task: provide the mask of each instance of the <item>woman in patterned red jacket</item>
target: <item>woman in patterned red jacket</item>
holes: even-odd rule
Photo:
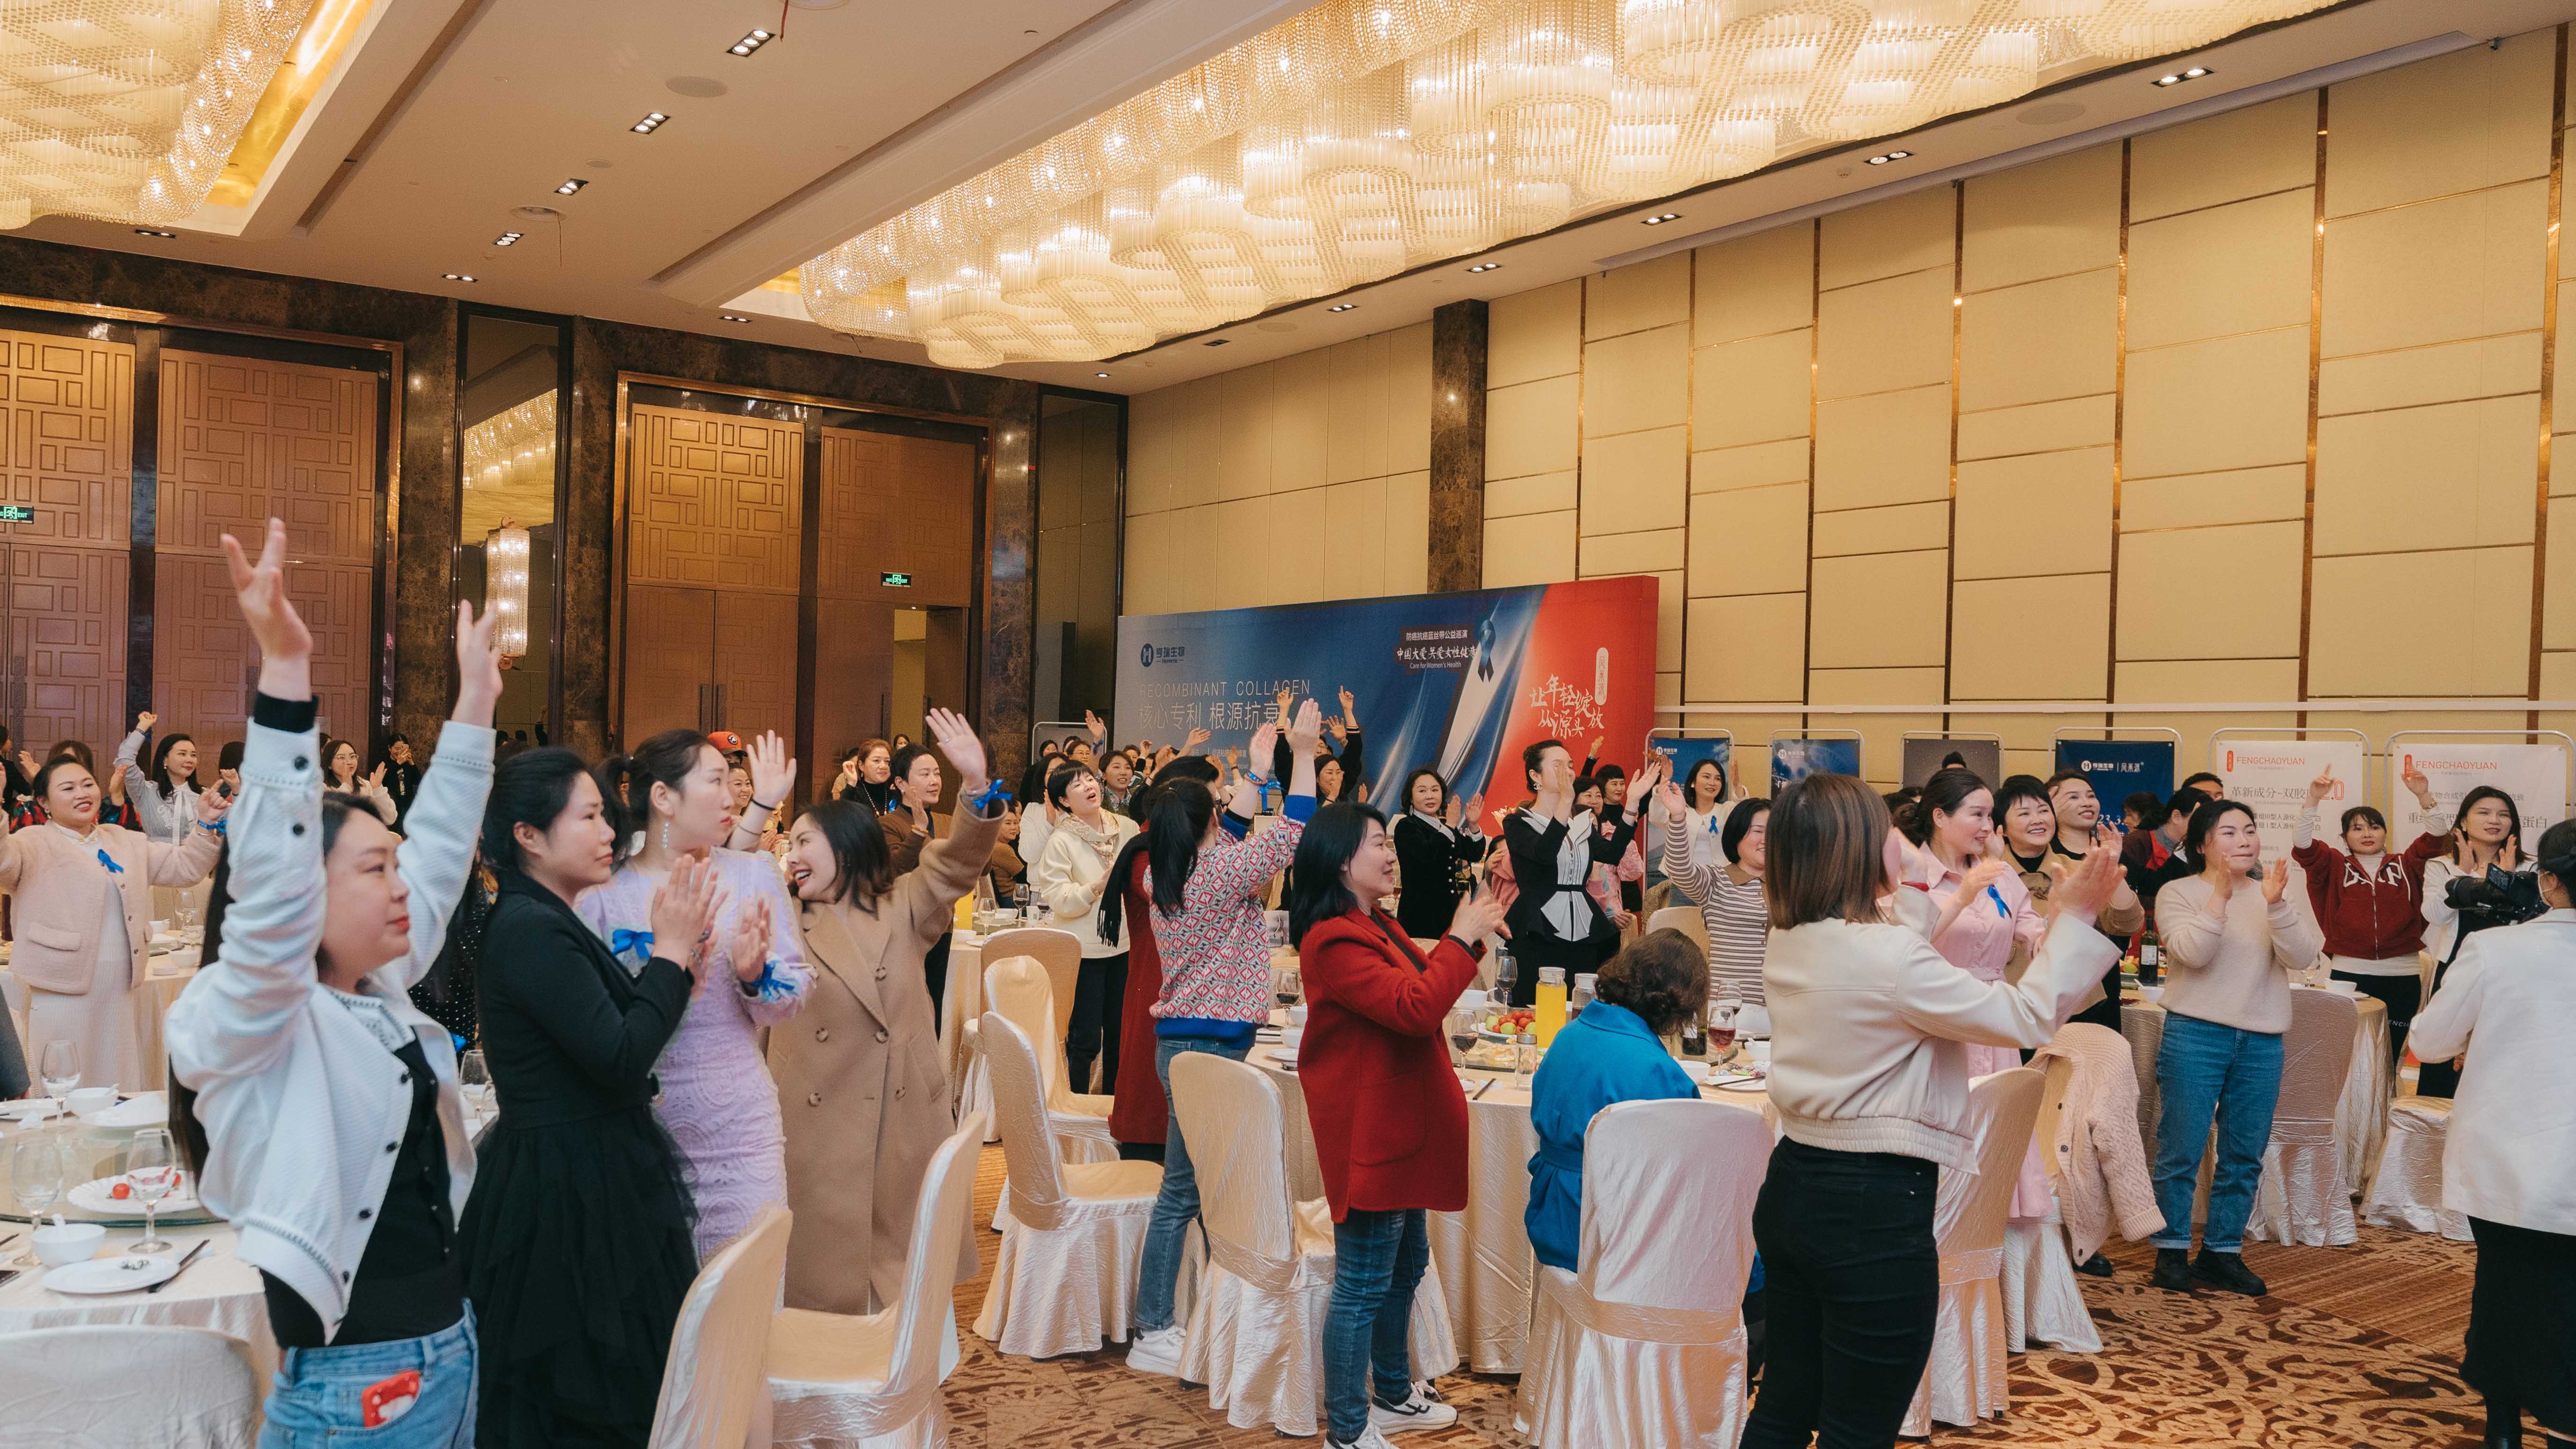
[[[2408,1027],[2421,1004],[2422,986],[2418,961],[2424,924],[2421,913],[2426,862],[2449,848],[2446,834],[2424,833],[2401,854],[2388,853],[2388,825],[2378,810],[2365,804],[2345,810],[2340,822],[2344,851],[2315,839],[2318,807],[2337,785],[2330,767],[2312,782],[2297,828],[2292,856],[2301,868],[2335,979],[2348,981],[2387,1006],[2391,1061],[2399,1060]],[[2426,776],[2410,767],[2401,777],[2428,818],[2438,808]]]

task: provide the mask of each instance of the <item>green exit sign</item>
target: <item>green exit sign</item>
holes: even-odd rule
[[[34,521],[36,516],[33,506],[21,505],[0,505],[0,523],[21,523]]]
[[[890,587],[910,587],[913,581],[911,573],[905,572],[881,572],[880,579],[882,585]]]

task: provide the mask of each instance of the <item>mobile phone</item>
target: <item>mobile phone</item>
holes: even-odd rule
[[[230,799],[233,793],[233,787],[230,781],[225,781],[218,784],[217,791],[219,798]]]

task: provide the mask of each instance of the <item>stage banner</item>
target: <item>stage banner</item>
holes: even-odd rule
[[[2342,811],[2365,802],[2365,744],[2356,738],[2274,739],[2224,736],[2213,744],[2213,766],[2222,779],[2225,798],[2246,804],[2255,815],[2260,837],[2261,858],[2265,864],[2289,854],[2294,846],[2296,824],[2306,805],[2309,785],[2321,772],[2332,769],[2334,791],[2318,804],[2317,839],[2336,842]]]
[[[1861,741],[1854,738],[1821,738],[1775,738],[1770,743],[1772,797],[1776,799],[1782,789],[1789,784],[1812,775],[1828,774],[1861,775]]]
[[[2535,851],[2541,833],[2568,814],[2565,748],[2556,744],[2455,743],[2436,740],[2400,740],[2392,743],[2392,843],[2398,850],[2424,832],[2446,834],[2453,826],[2462,797],[2480,784],[2499,787],[2514,800],[2521,823],[2523,851]],[[2437,804],[2434,812],[2425,815],[2401,778],[2410,767],[2425,773]]]
[[[1904,740],[1901,784],[1919,788],[1953,755],[1958,756],[1964,767],[1976,774],[1990,786],[1999,785],[2003,776],[2001,743],[1990,739],[1932,737],[1910,737]]]
[[[1604,755],[1635,773],[1639,744],[1653,724],[1658,582],[1640,575],[1507,589],[1120,618],[1114,742],[1180,743],[1194,726],[1213,734],[1203,752],[1220,758],[1275,714],[1278,689],[1319,700],[1328,719],[1339,717],[1338,691],[1350,689],[1363,730],[1368,801],[1395,811],[1401,783],[1416,767],[1434,767],[1461,796],[1486,795],[1488,812],[1516,804],[1527,797],[1519,757],[1524,746],[1552,736],[1565,741],[1579,763],[1592,738],[1604,737]]]
[[[2100,802],[2104,821],[2116,824],[2121,818],[2121,803],[2130,794],[2145,791],[2161,801],[2169,799],[2174,789],[2175,745],[2169,740],[2058,739],[2054,750],[2055,772],[2073,771],[2087,775]]]

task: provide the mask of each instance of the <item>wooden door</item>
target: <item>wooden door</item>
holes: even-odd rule
[[[700,690],[714,678],[715,644],[715,595],[712,590],[630,585],[626,596],[627,660],[623,743],[628,751],[660,731],[682,727],[703,729]]]
[[[5,579],[5,691],[0,710],[19,735],[16,746],[40,755],[59,738],[112,746],[127,730],[126,693],[135,351],[130,344],[0,330],[0,501],[34,509],[32,522],[0,524],[0,579]]]

